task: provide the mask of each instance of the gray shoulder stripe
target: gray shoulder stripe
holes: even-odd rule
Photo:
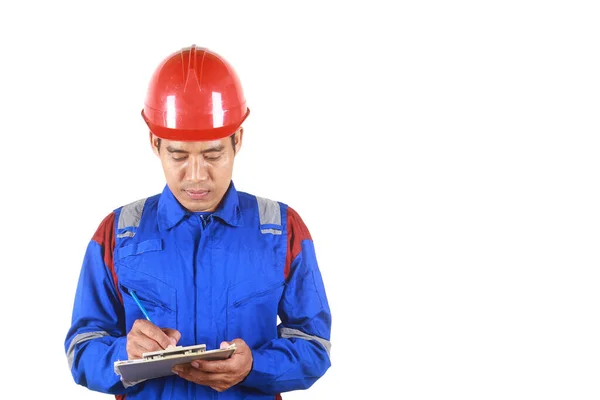
[[[279,203],[276,201],[256,196],[258,207],[261,230],[262,233],[266,233],[281,234],[282,227],[281,224],[281,211]]]
[[[299,330],[285,327],[279,328],[279,336],[282,338],[298,338],[308,340],[312,340],[317,342],[321,344],[325,349],[329,357],[330,355],[331,343],[327,340],[319,337],[307,334]]]
[[[71,370],[74,359],[75,346],[80,343],[93,339],[102,337],[110,335],[105,331],[97,331],[93,332],[89,332],[83,333],[78,334],[72,339],[67,352],[67,357],[69,369]]]
[[[137,227],[139,226],[146,199],[144,198],[129,204],[122,207],[119,218],[118,225],[118,229],[123,229],[127,227]]]

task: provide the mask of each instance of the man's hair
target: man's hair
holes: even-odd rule
[[[235,132],[230,136],[233,150],[234,150],[234,155],[236,151],[235,148]],[[157,138],[157,142],[158,150],[160,151],[161,142],[161,138]]]

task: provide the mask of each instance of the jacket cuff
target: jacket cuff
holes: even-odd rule
[[[253,357],[253,364],[250,372],[243,381],[238,384],[242,386],[261,390],[265,390],[271,382],[273,378],[273,374],[269,372],[272,366],[272,363],[269,356],[261,352],[256,351],[252,353]]]

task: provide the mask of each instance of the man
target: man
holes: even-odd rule
[[[331,316],[310,233],[297,212],[286,204],[236,191],[232,181],[234,157],[240,151],[244,131],[241,125],[249,113],[239,79],[231,65],[219,55],[209,50],[193,46],[170,55],[156,69],[150,83],[142,115],[150,130],[150,143],[163,168],[167,184],[161,193],[115,209],[102,221],[87,248],[75,296],[72,323],[65,340],[65,349],[74,381],[95,391],[114,394],[120,399],[268,399],[279,398],[282,392],[308,388],[329,369]],[[134,382],[123,381],[113,368],[116,361],[142,358],[143,353],[204,343],[209,351],[235,344],[236,350],[228,360],[203,360],[176,366],[170,376]]]

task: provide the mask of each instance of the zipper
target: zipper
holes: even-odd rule
[[[249,295],[243,299],[236,301],[233,303],[233,307],[238,307],[243,304],[255,298],[260,297],[284,285],[285,281],[281,281],[266,288],[262,290],[253,293]]]

